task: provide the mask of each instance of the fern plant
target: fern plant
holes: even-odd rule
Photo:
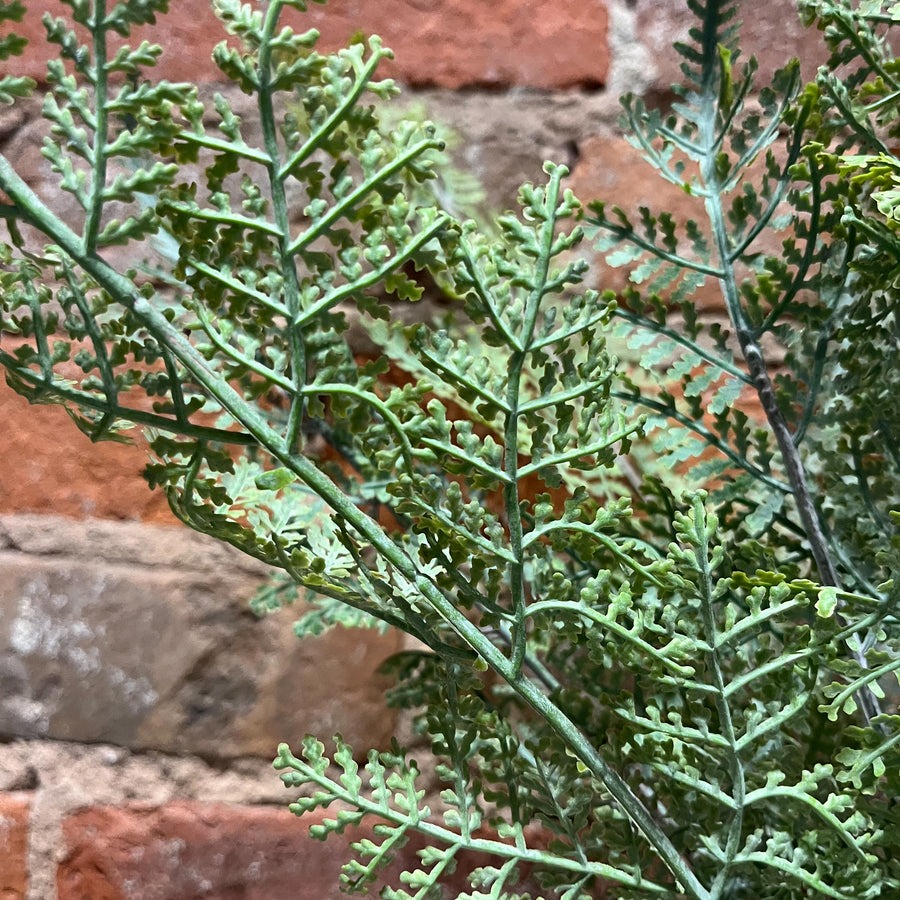
[[[739,69],[734,2],[688,0],[697,24],[683,47],[686,88],[669,115],[626,100],[626,121],[652,164],[698,200],[698,219],[681,223],[665,211],[640,210],[637,219],[594,202],[586,213],[564,185],[565,168],[547,163],[543,183],[521,188],[519,214],[500,217],[494,229],[459,221],[426,191],[441,145],[433,127],[417,121],[380,129],[372,102],[397,92],[375,69],[388,52],[376,38],[328,56],[315,51],[316,34],[281,22],[305,10],[306,0],[214,1],[228,38],[214,52],[224,76],[257,100],[259,141],[221,95],[208,111],[192,86],[151,79],[159,47],[110,48],[111,40],[167,11],[167,0],[67,0],[70,21],[44,19],[59,56],[48,68],[46,160],[82,213],[64,223],[0,156],[1,213],[9,232],[0,257],[1,360],[11,385],[34,402],[61,402],[91,439],[126,439],[128,427],[146,428],[155,457],[147,476],[184,522],[270,564],[312,601],[300,632],[350,625],[402,628],[423,648],[393,658],[393,704],[412,709],[431,742],[443,791],[429,800],[417,764],[401,746],[358,753],[337,736],[330,757],[320,736],[279,748],[275,764],[294,793],[293,812],[332,808],[319,838],[371,818],[374,838],[357,843],[341,878],[348,890],[365,890],[414,832],[426,839],[419,865],[381,895],[395,900],[443,896],[441,883],[475,849],[494,861],[471,872],[465,898],[689,898],[882,897],[900,889],[896,812],[900,717],[883,713],[884,687],[896,674],[896,417],[889,386],[896,380],[893,278],[884,261],[895,259],[892,57],[876,29],[894,14],[877,4],[807,3],[841,62],[861,61],[852,78],[801,88],[795,62],[753,97],[753,61]],[[692,493],[677,497],[657,478],[634,491],[615,485],[615,462],[646,439],[680,463],[707,449]],[[391,329],[386,301],[415,302],[425,269],[459,302],[454,322]],[[620,298],[580,288],[588,264],[576,254],[587,230],[632,271],[633,289]],[[349,305],[385,346],[388,360],[357,361],[345,341]],[[704,325],[692,298],[705,282],[721,289],[733,333]],[[619,369],[605,339],[623,328],[649,377]],[[753,425],[735,403],[754,390],[768,421]],[[34,90],[28,79],[3,76],[0,96],[11,101]],[[0,2],[0,20],[19,21],[24,4]],[[22,50],[15,35],[0,39],[4,60]],[[768,348],[782,344],[785,363],[773,373]],[[287,595],[275,586],[258,604],[277,607]]]

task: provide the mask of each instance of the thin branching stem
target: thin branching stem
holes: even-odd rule
[[[724,186],[714,150],[715,140],[715,124],[719,99],[717,77],[716,51],[710,47],[705,59],[704,83],[699,102],[703,111],[700,121],[701,145],[708,149],[700,161],[701,177],[709,189],[705,202],[713,236],[716,253],[722,269],[719,283],[725,305],[762,407],[779,449],[794,501],[822,584],[840,587],[840,581],[807,481],[805,469],[791,432],[777,399],[763,352],[741,303],[738,276],[730,260],[732,251],[727,223],[722,201]],[[867,722],[880,713],[876,698],[866,689],[860,692],[863,714]],[[865,667],[865,657],[856,651],[857,660]]]
[[[93,150],[91,180],[86,219],[84,224],[82,250],[84,254],[96,253],[102,218],[107,177],[107,142],[109,125],[107,51],[106,0],[93,0],[93,9],[90,26],[92,35],[96,118]]]
[[[290,409],[285,435],[288,447],[294,448],[298,446],[304,413],[305,399],[302,390],[307,378],[306,348],[303,333],[298,323],[301,311],[301,299],[298,275],[291,247],[290,217],[285,188],[285,178],[280,171],[281,149],[278,137],[272,84],[274,73],[271,43],[284,4],[282,0],[273,0],[268,7],[263,30],[264,34],[257,65],[259,84],[257,99],[265,149],[268,157],[267,167],[274,219],[278,234],[278,244],[285,305],[290,315],[289,332],[291,381],[292,387]]]

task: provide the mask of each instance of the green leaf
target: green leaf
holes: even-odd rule
[[[297,480],[297,474],[286,468],[282,467],[261,473],[255,479],[256,487],[262,490],[270,490],[277,491],[291,484]]]
[[[838,601],[837,593],[835,589],[830,587],[824,587],[819,592],[816,607],[817,615],[823,618],[830,618],[834,614]]]

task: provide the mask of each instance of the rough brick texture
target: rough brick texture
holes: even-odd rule
[[[246,606],[261,581],[258,566],[241,566],[242,558],[211,541],[178,529],[73,522],[36,516],[0,518],[0,737],[38,737],[114,744],[219,758],[253,755],[271,759],[280,740],[296,741],[308,732],[327,737],[339,731],[362,752],[389,741],[395,723],[383,705],[384,679],[376,675],[379,664],[400,647],[399,635],[340,629],[299,642],[290,629],[290,614],[256,619]]]
[[[355,33],[378,34],[397,56],[394,63],[384,68],[384,73],[409,84],[454,88],[478,86],[502,87],[511,85],[544,88],[602,85],[606,77],[608,65],[606,5],[598,0],[558,0],[550,5],[534,0],[399,0],[380,0],[376,4],[335,0],[326,9],[312,4],[305,15],[286,12],[283,20],[300,32],[315,27],[322,33],[321,48],[331,50],[344,46]],[[158,24],[141,30],[137,37],[165,44],[168,49],[160,64],[160,72],[169,79],[202,82],[221,81],[221,74],[210,59],[211,50],[225,35],[209,4],[202,2],[175,2]],[[27,55],[27,71],[34,77],[43,79],[48,52],[39,13],[45,10],[55,15],[63,8],[59,0],[33,5],[20,32],[35,40]]]
[[[309,837],[309,826],[320,823],[326,814],[320,812],[307,814],[299,820],[287,811],[205,804],[182,803],[155,809],[125,808],[92,808],[71,816],[63,825],[67,852],[58,869],[58,900],[237,900],[340,900],[339,879],[341,866],[350,858],[349,843],[373,836],[368,827],[347,828],[343,836],[331,835],[324,843]],[[461,873],[471,870],[476,860],[469,858],[447,884],[448,894],[467,887]],[[400,852],[397,862],[416,865],[414,842]],[[380,884],[397,880],[397,863],[383,874]]]
[[[67,852],[58,869],[58,900],[129,900],[132,896],[147,900],[187,900],[201,897],[219,900],[306,900],[337,900],[338,875],[343,858],[339,841],[321,843],[310,840],[303,824],[287,811],[228,807],[223,805],[173,804],[160,809],[94,808],[73,816],[63,824]]]
[[[751,55],[756,56],[759,64],[757,83],[761,88],[770,81],[774,73],[793,57],[800,57],[803,76],[808,80],[814,77],[818,66],[824,64],[828,57],[821,35],[813,29],[805,29],[799,20],[796,3],[782,0],[740,0],[735,21],[742,21],[740,63],[747,61]],[[650,52],[655,69],[655,82],[658,90],[667,91],[672,84],[684,81],[680,66],[682,58],[672,51],[673,42],[687,40],[689,29],[696,19],[687,10],[684,0],[640,0],[637,4],[637,33]]]
[[[162,492],[151,492],[141,473],[147,461],[146,451],[139,446],[106,442],[94,444],[74,427],[67,413],[60,406],[31,406],[0,378],[0,419],[4,424],[0,432],[0,458],[5,462],[0,468],[0,515],[14,513],[42,513],[80,518],[129,519],[171,524],[175,521]]]
[[[27,888],[27,855],[30,802],[13,794],[0,794],[0,900],[24,900]]]

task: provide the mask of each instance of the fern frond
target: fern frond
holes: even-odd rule
[[[400,748],[370,753],[364,770],[340,737],[332,760],[315,737],[277,757],[298,814],[330,808],[317,838],[373,822],[343,874],[347,889],[365,889],[414,832],[426,845],[388,897],[429,899],[470,849],[493,858],[471,874],[469,897],[524,897],[531,871],[546,894],[577,900],[608,888],[623,898],[875,897],[897,889],[896,830],[887,796],[896,790],[897,717],[878,715],[875,700],[895,675],[900,545],[896,531],[896,291],[877,276],[896,264],[895,161],[868,148],[845,159],[835,145],[871,127],[893,66],[844,82],[836,114],[823,112],[824,89],[800,91],[797,63],[788,64],[750,107],[756,64],[737,65],[735,2],[689,1],[698,22],[682,52],[689,82],[669,115],[626,103],[636,145],[696,206],[683,221],[664,211],[615,212],[598,203],[587,216],[614,262],[633,266],[632,288],[620,298],[583,288],[581,204],[563,188],[566,169],[547,163],[544,183],[522,187],[519,214],[500,217],[495,230],[456,221],[425,192],[441,142],[425,122],[382,128],[367,100],[397,91],[375,73],[389,53],[376,38],[327,56],[316,51],[316,34],[280,26],[282,11],[307,7],[304,0],[214,4],[229,38],[215,52],[221,71],[254,97],[263,137],[256,139],[224,96],[207,110],[192,88],[148,79],[158,51],[145,45],[108,54],[106,40],[165,11],[165,0],[118,3],[101,23],[73,0],[71,20],[46,22],[59,56],[51,65],[46,154],[60,184],[83,210],[73,227],[60,221],[0,156],[0,180],[10,241],[0,248],[0,325],[10,382],[34,401],[61,400],[93,439],[117,438],[128,424],[148,426],[155,457],[146,474],[182,520],[283,572],[256,607],[284,605],[301,591],[317,597],[297,627],[312,634],[339,623],[401,628],[417,642],[387,665],[399,682],[390,699],[411,710],[431,742],[442,796],[427,804],[416,766]],[[454,321],[391,329],[385,294],[405,303],[422,295],[421,268],[457,302]],[[374,322],[408,378],[355,356],[346,340],[346,304]],[[626,455],[664,454],[654,471],[685,463],[672,481],[606,493]],[[128,240],[160,251],[142,270],[117,271],[105,247]],[[730,318],[729,329],[704,324],[696,293],[717,284]],[[715,480],[713,495],[677,499],[673,487],[689,477]],[[636,364],[622,375],[606,342],[612,336]],[[769,428],[740,407],[755,390]],[[864,33],[851,53],[886,50]],[[782,347],[785,369],[776,377],[768,352]]]
[[[337,735],[334,761],[343,773],[336,777],[331,775],[323,744],[311,737],[305,738],[299,758],[283,743],[273,765],[284,772],[281,777],[287,787],[315,785],[313,796],[298,798],[289,808],[297,815],[337,803],[343,806],[334,819],[327,819],[310,833],[321,840],[371,816],[380,823],[373,829],[378,841],[365,839],[352,845],[359,858],[343,867],[342,882],[353,891],[371,883],[413,831],[426,836],[432,849],[422,854],[422,868],[406,876],[406,884],[418,890],[415,894],[388,887],[388,895],[396,897],[425,896],[464,848],[495,856],[507,862],[497,871],[475,870],[471,877],[474,887],[492,883],[502,886],[517,864],[529,864],[565,875],[569,871],[582,884],[586,874],[636,889],[642,896],[660,896],[664,891],[636,871],[626,872],[601,863],[587,863],[527,846],[520,830],[518,842],[510,843],[494,838],[463,836],[452,814],[444,826],[433,822],[430,808],[423,803],[424,790],[418,787],[418,770],[396,746],[389,752],[370,751],[364,777],[359,772],[350,747]]]

